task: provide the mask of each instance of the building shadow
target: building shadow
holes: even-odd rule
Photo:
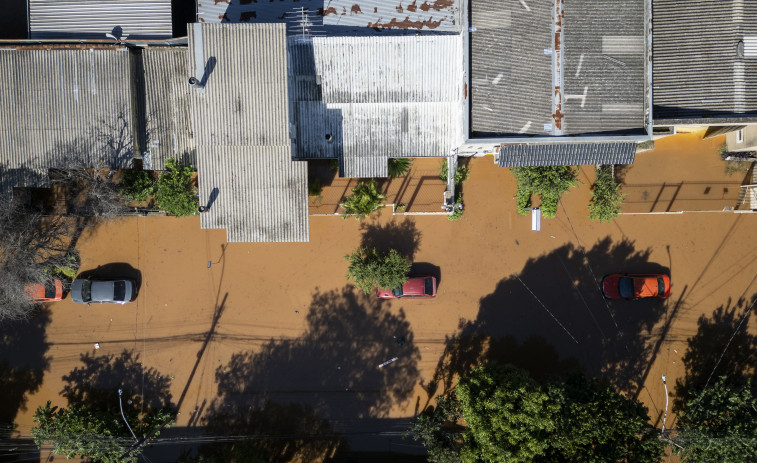
[[[748,300],[743,298],[737,301],[730,300],[725,304],[715,309],[710,317],[703,315],[698,319],[698,332],[688,339],[688,348],[683,357],[685,377],[676,379],[676,396],[673,403],[675,410],[684,410],[687,402],[707,386],[711,385],[721,376],[727,376],[727,384],[737,386],[743,385],[747,380],[751,380],[753,385],[757,383],[757,336],[748,332],[749,320],[756,310],[757,293]]]
[[[396,219],[384,225],[378,223],[362,222],[361,227],[362,234],[361,246],[371,248],[375,248],[383,253],[393,249],[412,260],[415,254],[419,250],[421,239],[421,232],[417,228],[414,220],[408,218],[403,220]]]
[[[447,346],[427,387],[428,400],[449,390],[460,375],[464,375],[475,365],[491,360],[514,364],[528,371],[535,379],[543,381],[552,375],[562,375],[574,370],[583,370],[587,375],[601,377],[622,392],[633,392],[641,382],[653,349],[648,340],[654,327],[665,313],[665,300],[608,301],[603,298],[599,285],[603,274],[620,272],[638,273],[642,272],[667,273],[667,268],[649,261],[650,250],[637,251],[631,241],[612,242],[609,237],[599,241],[589,249],[579,248],[569,244],[541,256],[530,259],[519,273],[501,280],[492,293],[481,299],[479,312],[476,320],[460,320],[457,332],[447,338]]]
[[[216,371],[219,397],[207,407],[202,423],[213,434],[249,436],[256,448],[263,449],[271,462],[300,461],[321,461],[347,446],[356,451],[355,445],[373,445],[382,438],[376,427],[376,421],[385,418],[394,406],[409,399],[419,376],[418,365],[420,353],[414,342],[413,334],[403,311],[390,310],[390,304],[355,292],[352,286],[325,292],[316,290],[305,318],[307,328],[298,338],[272,339],[258,349],[242,351],[234,354],[228,364],[220,366]],[[201,454],[221,451],[228,452],[241,443],[216,444],[199,448]],[[371,435],[374,442],[367,443],[350,438]],[[289,440],[281,438],[275,431],[280,429]],[[297,442],[292,449],[292,438]]]
[[[32,440],[18,438],[19,433],[14,424],[18,411],[26,411],[28,395],[38,391],[43,381],[44,374],[49,368],[50,358],[47,354],[49,346],[46,340],[46,329],[50,322],[50,311],[45,308],[36,311],[30,320],[3,321],[0,325],[0,386],[3,392],[0,396],[0,438],[6,445],[0,446],[0,462],[6,462],[39,460],[40,451]],[[26,434],[27,430],[21,430]]]

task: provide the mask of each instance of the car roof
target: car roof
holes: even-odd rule
[[[416,295],[421,295],[425,294],[425,280],[432,277],[428,276],[414,276],[409,278],[402,288],[405,295],[409,294]]]

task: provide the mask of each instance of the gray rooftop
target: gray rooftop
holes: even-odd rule
[[[229,241],[287,242],[308,240],[307,191],[307,163],[292,161],[287,98],[287,51],[284,24],[198,24],[190,29],[188,54],[190,72],[205,82],[204,92],[193,90],[191,95],[192,119],[198,162],[200,203],[209,205],[209,210],[201,215],[201,227],[206,228],[226,228]]]
[[[93,165],[103,164],[113,168],[129,166],[132,158],[132,118],[130,96],[129,54],[126,48],[90,49],[19,49],[0,49],[0,67],[3,71],[3,83],[0,88],[0,194],[7,194],[12,186],[40,187],[48,185],[47,170],[54,167],[61,167],[73,161],[80,161]]]
[[[564,7],[562,18],[556,17],[552,2],[502,2],[498,0],[478,0],[471,4],[471,25],[476,29],[471,34],[471,131],[473,136],[542,135],[605,133],[630,133],[645,128],[645,47],[644,0],[624,1],[621,9],[616,0],[568,0],[556,3]],[[553,27],[560,32],[557,44]]]
[[[757,63],[757,55],[740,58],[737,51],[739,41],[751,36],[757,36],[757,2],[738,0],[695,0],[684,2],[673,0],[654,0],[653,5],[654,28],[653,53],[654,58],[653,75],[653,113],[655,120],[662,119],[714,118],[751,115],[757,117],[757,74],[753,70]]]
[[[520,144],[502,145],[499,150],[498,157],[498,166],[503,167],[544,166],[579,165],[604,164],[602,165],[632,164],[634,160],[637,146],[636,142],[619,142],[617,143],[565,143],[543,144]]]
[[[364,37],[316,37],[306,41],[299,38],[289,38],[290,61],[290,87],[292,119],[297,131],[295,156],[301,159],[324,158],[342,158],[342,176],[351,177],[386,177],[389,157],[434,157],[447,156],[465,140],[464,125],[465,112],[462,37],[458,35]]]
[[[31,39],[92,39],[107,40],[105,34],[110,33],[118,38],[123,37],[129,40],[152,39],[164,39],[172,37],[172,15],[171,0],[29,0],[29,30]]]

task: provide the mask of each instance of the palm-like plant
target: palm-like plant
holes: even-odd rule
[[[358,220],[362,220],[376,210],[383,206],[382,202],[386,196],[380,192],[377,183],[375,179],[371,179],[369,183],[359,182],[356,187],[352,189],[352,195],[343,198],[339,205],[345,209],[344,217],[353,216]]]
[[[388,173],[389,177],[393,178],[397,178],[405,176],[408,173],[412,166],[412,160],[405,158],[390,158],[388,161]]]

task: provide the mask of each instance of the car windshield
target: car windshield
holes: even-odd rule
[[[123,281],[115,281],[114,284],[114,300],[117,301],[124,301],[125,299],[125,282]]]
[[[620,277],[618,284],[618,290],[621,298],[634,298],[634,286],[632,278]]]
[[[426,278],[424,281],[424,290],[425,294],[430,296],[433,295],[433,279],[431,278]]]
[[[50,281],[45,283],[44,290],[44,297],[50,299],[55,298],[56,294],[56,287],[54,281]]]
[[[666,291],[665,284],[663,278],[657,278],[658,286],[658,296],[662,297],[663,296],[664,296]]]
[[[82,286],[82,292],[81,296],[83,302],[90,302],[91,300],[91,281],[87,280],[84,280]]]
[[[395,297],[399,297],[403,296],[403,291],[401,287],[393,290],[392,289],[392,293]]]

